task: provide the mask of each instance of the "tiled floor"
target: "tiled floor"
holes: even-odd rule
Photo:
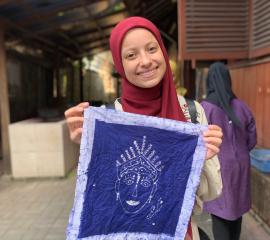
[[[241,235],[240,240],[270,240],[270,230],[265,227],[259,219],[258,220],[251,210],[251,212],[244,215],[243,218]],[[211,230],[212,224],[211,219],[209,215],[205,213],[201,215],[196,217],[197,219],[198,225],[207,233],[210,238],[210,240],[214,240]]]
[[[74,177],[70,177],[66,179],[39,180],[17,181],[11,181],[7,179],[0,179],[0,239],[7,240],[32,240],[30,239],[37,240],[58,240],[65,239],[65,231],[68,219],[69,212],[74,198]]]
[[[75,179],[74,172],[68,178],[62,179],[32,180],[13,181],[7,178],[0,178],[0,240],[61,240],[65,239],[65,231],[68,219],[69,212],[73,202],[74,197]],[[254,220],[251,215],[245,215],[243,223],[243,228],[241,240],[270,240],[270,236],[261,226],[260,222]],[[202,227],[211,235],[211,221],[208,215],[204,214],[198,219]]]

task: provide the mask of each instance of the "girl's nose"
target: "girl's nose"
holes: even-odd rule
[[[150,54],[144,53],[141,55],[141,65],[145,67],[147,67],[151,65],[151,57],[148,55]]]

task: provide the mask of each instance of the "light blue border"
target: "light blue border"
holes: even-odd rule
[[[91,159],[94,137],[95,121],[100,120],[109,123],[152,127],[172,131],[198,136],[198,142],[196,147],[191,170],[187,184],[187,186],[178,223],[176,228],[175,237],[173,237],[163,234],[129,233],[116,233],[104,236],[105,235],[100,235],[83,238],[80,239],[85,240],[101,240],[105,239],[116,240],[179,240],[184,239],[187,230],[187,226],[191,215],[195,199],[196,190],[199,184],[201,171],[203,166],[206,153],[206,148],[203,139],[203,132],[207,130],[207,126],[203,125],[181,122],[157,117],[145,116],[112,110],[103,108],[90,107],[85,110],[82,139],[80,147],[80,154],[77,175],[74,204],[70,214],[68,227],[67,228],[67,240],[77,240],[79,232],[81,215],[83,207],[84,195],[87,182],[87,175],[86,173]]]

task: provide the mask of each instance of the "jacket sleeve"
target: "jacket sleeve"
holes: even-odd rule
[[[247,139],[247,144],[249,151],[253,148],[254,148],[257,142],[257,137],[256,126],[254,118],[251,112],[250,113],[247,126],[246,125]]]
[[[199,186],[197,192],[195,205],[193,211],[194,214],[199,214],[202,212],[203,206],[203,202],[212,200],[216,198],[221,194],[222,190],[222,183],[220,167],[220,163],[218,158],[217,155],[210,159],[206,160],[203,167]],[[195,104],[197,112],[197,120],[198,120],[200,124],[208,124],[204,110],[201,105],[197,102],[195,102]]]

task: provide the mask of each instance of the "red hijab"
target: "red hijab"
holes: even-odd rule
[[[179,104],[175,88],[173,82],[173,78],[169,62],[168,56],[158,29],[153,23],[146,19],[141,17],[129,17],[118,23],[112,31],[110,37],[110,47],[116,70],[122,78],[122,96],[121,101],[124,112],[128,112],[146,115],[155,116],[182,121],[186,121],[186,120]],[[166,62],[166,71],[161,82],[157,86],[150,88],[140,88],[130,83],[126,78],[122,62],[121,53],[121,46],[126,33],[130,30],[135,28],[143,28],[151,32],[155,37],[159,44]]]

